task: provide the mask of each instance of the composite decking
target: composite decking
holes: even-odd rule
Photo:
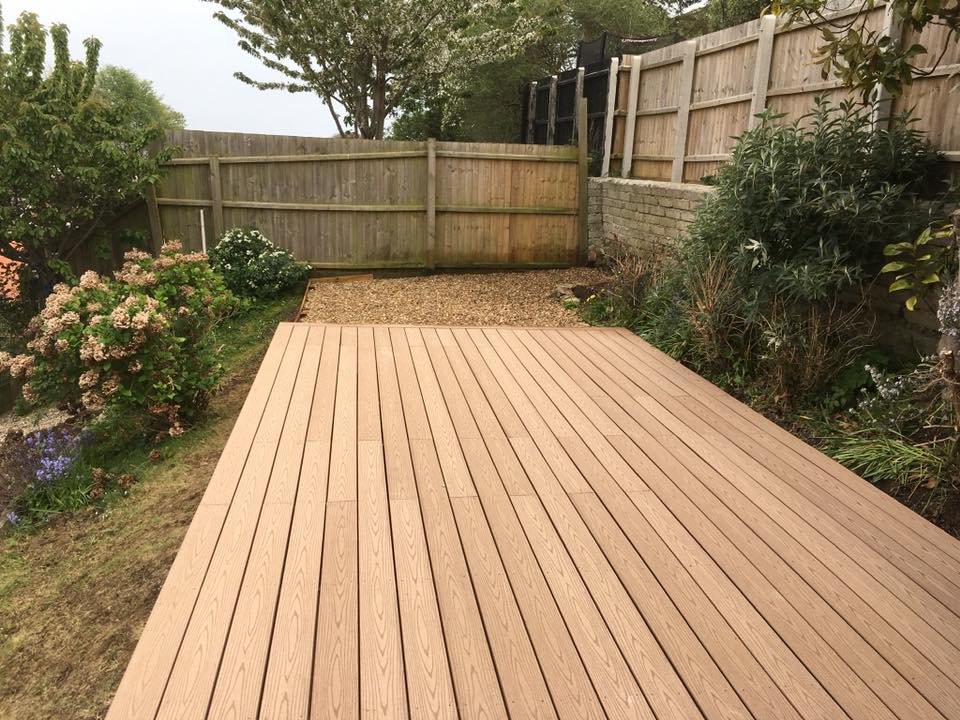
[[[625,331],[610,329],[411,328],[282,324],[278,329],[107,715],[110,720],[229,718],[629,718],[743,720],[960,718],[960,543],[862,480]]]

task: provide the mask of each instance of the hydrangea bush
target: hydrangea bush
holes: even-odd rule
[[[258,230],[249,228],[234,228],[226,233],[210,254],[210,262],[214,269],[222,275],[228,288],[238,295],[262,298],[274,297],[289,289],[306,277],[309,265],[299,262],[289,253],[277,247]]]
[[[208,395],[219,380],[221,370],[209,334],[215,322],[231,309],[235,300],[202,253],[184,253],[179,242],[165,243],[158,258],[137,250],[126,253],[124,266],[110,279],[88,270],[75,286],[59,283],[46,301],[45,307],[31,322],[27,353],[16,356],[0,354],[0,368],[7,367],[13,376],[27,380],[21,389],[27,402],[56,402],[92,413],[107,411],[127,418],[132,413],[179,435],[183,424],[205,408]]]

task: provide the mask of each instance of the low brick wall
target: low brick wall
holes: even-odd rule
[[[588,219],[590,243],[598,247],[615,239],[640,249],[659,254],[669,249],[675,237],[685,231],[693,219],[695,210],[711,190],[709,186],[614,178],[591,178],[589,185],[589,212]]]

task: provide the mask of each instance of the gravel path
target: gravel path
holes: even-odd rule
[[[485,325],[540,326],[546,327],[584,325],[576,311],[564,308],[552,294],[558,284],[592,285],[605,281],[605,276],[598,269],[581,267],[517,272],[475,273],[448,273],[425,276],[313,283],[308,291],[300,320],[307,322],[476,326]]]

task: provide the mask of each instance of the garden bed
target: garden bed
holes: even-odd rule
[[[409,277],[371,277],[343,282],[312,282],[306,293],[300,319],[309,322],[360,324],[391,324],[485,326],[568,326],[585,324],[577,312],[559,301],[554,291],[559,286],[595,286],[608,280],[603,272],[594,268],[576,267],[572,268],[514,272],[451,273]]]
[[[218,327],[216,340],[224,348],[219,357],[226,369],[221,392],[213,394],[207,416],[180,437],[129,450],[103,469],[115,476],[133,472],[138,480],[134,487],[103,496],[94,503],[51,515],[49,523],[31,532],[19,532],[0,540],[0,719],[40,720],[52,717],[75,720],[102,718],[146,619],[246,395],[268,341],[278,321],[292,318],[299,298],[291,296],[259,304]]]

